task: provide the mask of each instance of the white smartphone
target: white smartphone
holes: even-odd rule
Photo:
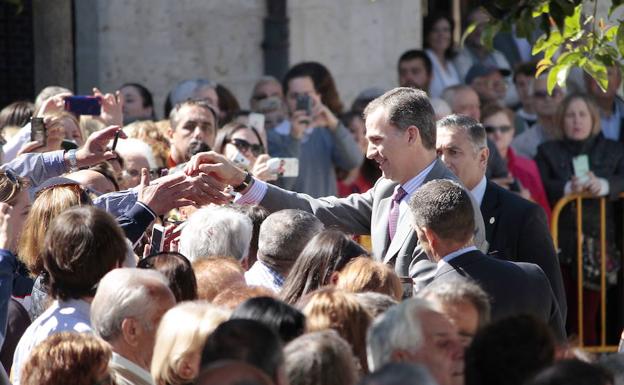
[[[150,246],[151,244],[151,254],[156,254],[163,251],[165,240],[165,229],[162,225],[154,224],[152,232]]]
[[[250,113],[248,119],[249,126],[253,127],[260,135],[263,135],[265,126],[265,118],[264,114],[258,113]]]
[[[282,177],[297,177],[299,173],[299,162],[298,158],[273,158],[267,161],[267,165],[272,172],[277,174]]]
[[[231,159],[236,165],[246,170],[250,167],[250,161],[239,151],[237,151],[233,157]]]
[[[585,183],[590,179],[588,174],[590,170],[588,155],[584,154],[575,157],[572,159],[574,172],[575,175],[578,179],[581,184]]]

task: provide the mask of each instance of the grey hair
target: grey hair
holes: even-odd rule
[[[253,226],[251,220],[245,215],[229,207],[208,206],[201,209],[192,214],[188,220],[186,227],[181,231],[179,246],[180,252],[192,262],[211,256],[230,256],[240,261],[244,260],[248,253],[253,232]]]
[[[284,349],[285,363],[285,369],[290,385],[313,385],[317,384],[330,385],[354,385],[357,378],[357,370],[350,345],[333,329],[304,334],[291,341]]]
[[[437,384],[427,369],[427,368],[420,364],[406,363],[400,362],[402,363],[389,363],[385,365],[380,369],[362,379],[357,385],[435,385]]]
[[[375,317],[383,313],[388,309],[394,305],[398,303],[395,299],[386,294],[379,293],[375,292],[363,292],[359,293],[353,293],[356,298],[369,312],[373,317]]]
[[[274,76],[268,75],[264,75],[257,80],[252,89],[252,98],[257,88],[265,84],[271,83],[275,83],[279,85],[281,89],[282,85],[281,82],[276,78]]]
[[[419,349],[423,344],[423,336],[419,313],[423,310],[434,310],[433,305],[424,299],[416,298],[410,298],[390,308],[384,313],[376,318],[369,328],[367,335],[367,360],[370,371],[375,371],[391,361],[393,352],[400,349],[410,350]]]
[[[396,126],[399,130],[405,130],[412,125],[417,127],[424,147],[430,150],[435,149],[436,136],[435,113],[427,95],[424,91],[406,87],[397,87],[387,92],[370,102],[366,107],[364,111],[364,117],[366,118],[375,111],[380,108],[384,108],[387,114],[389,122]]]
[[[436,280],[418,292],[418,297],[434,302],[449,303],[456,303],[464,301],[470,302],[475,308],[478,314],[478,324],[480,328],[489,323],[491,309],[490,300],[486,292],[472,279],[461,277],[457,277],[450,280]]]
[[[175,105],[189,99],[194,99],[197,92],[204,88],[209,88],[216,89],[217,85],[216,82],[201,78],[192,79],[184,80],[177,84],[171,92],[169,98],[172,106],[176,106]]]
[[[116,150],[121,156],[123,158],[125,154],[138,154],[143,156],[147,159],[150,169],[156,169],[157,165],[155,157],[152,148],[148,144],[143,141],[139,139],[131,138],[126,139],[120,139],[117,144]]]
[[[266,218],[261,225],[259,234],[258,245],[258,259],[280,272],[286,272],[290,269],[301,252],[310,240],[310,239],[323,230],[324,226],[320,220],[313,215],[301,210],[287,209],[273,213]]]
[[[70,89],[60,86],[47,86],[39,92],[35,100],[34,107],[35,114],[37,114],[43,105],[44,102],[50,98],[62,93],[67,93],[72,94],[72,91]]]
[[[476,152],[487,147],[487,138],[485,128],[477,121],[469,116],[457,114],[453,114],[445,117],[437,121],[437,129],[447,129],[466,133],[475,151]]]
[[[144,320],[148,319],[158,305],[158,298],[167,292],[174,298],[168,286],[168,280],[160,273],[154,270],[149,270],[133,268],[118,268],[107,273],[101,280],[91,305],[90,316],[92,328],[96,335],[109,342],[113,341],[122,334],[121,326],[124,319],[133,318]],[[145,325],[152,328],[157,325]]]

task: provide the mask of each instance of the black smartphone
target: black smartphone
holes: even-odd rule
[[[119,138],[121,130],[120,130],[116,132],[113,142],[111,151],[115,151]]]
[[[30,140],[35,141],[40,143],[44,146],[47,145],[47,130],[44,123],[44,118],[34,117],[31,120],[31,131]]]
[[[94,96],[69,96],[64,99],[64,106],[65,110],[73,113],[77,115],[92,115],[97,116],[101,114],[101,98]]]
[[[306,111],[306,114],[310,116],[312,115],[312,100],[310,96],[306,94],[302,94],[304,95],[297,95],[296,100],[296,110]]]
[[[64,139],[61,143],[61,148],[66,151],[68,151],[74,149],[78,149],[79,145],[78,147],[77,143],[72,140]]]

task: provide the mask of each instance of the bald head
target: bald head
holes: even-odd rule
[[[127,188],[136,187],[140,182],[140,174],[142,168],[151,169],[155,169],[157,166],[151,147],[143,141],[136,139],[126,139],[122,140],[119,140],[116,149],[123,160],[125,165],[124,170],[124,181]]]
[[[98,172],[91,170],[80,170],[75,172],[74,172],[67,175],[67,178],[74,180],[82,186],[98,192],[103,194],[116,191],[114,184],[102,174]]]

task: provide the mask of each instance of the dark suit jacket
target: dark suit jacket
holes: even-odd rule
[[[399,217],[396,234],[390,243],[387,232],[388,220],[391,204],[391,197],[397,183],[381,177],[368,192],[361,194],[353,194],[345,198],[328,197],[315,199],[307,195],[286,191],[275,186],[269,185],[265,196],[260,204],[271,212],[283,209],[298,209],[312,213],[318,217],[326,226],[334,226],[347,233],[371,235],[373,254],[376,259],[394,265],[397,275],[414,277],[420,272],[415,269],[416,261],[428,262],[428,260],[418,242],[417,236],[411,226],[411,216],[405,209]],[[439,160],[435,160],[435,164],[425,179],[424,183],[436,179],[449,179],[458,181],[457,177]],[[473,202],[475,209],[475,244],[482,250],[487,250],[482,217],[475,200]],[[431,265],[422,270],[427,273],[431,273]]]
[[[438,280],[451,280],[460,276],[474,279],[490,297],[492,320],[495,321],[505,317],[521,314],[531,314],[547,323],[560,341],[565,338],[565,329],[560,310],[549,283],[543,271],[537,265],[528,263],[515,263],[499,260],[486,255],[477,250],[465,253],[442,265],[435,275],[432,282]]]
[[[547,276],[560,307],[561,314],[564,320],[567,313],[567,305],[560,267],[555,248],[550,233],[544,211],[540,206],[521,197],[499,186],[492,182],[488,181],[484,196],[481,205],[481,212],[484,220],[486,232],[486,238],[489,244],[489,253],[497,258],[515,262],[524,262],[533,263],[539,266]]]

